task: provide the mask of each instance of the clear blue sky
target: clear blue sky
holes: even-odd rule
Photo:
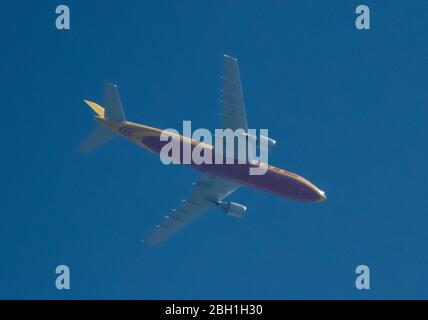
[[[27,1],[3,3],[0,15],[1,51],[2,124],[0,262],[0,298],[402,298],[428,298],[427,126],[428,112],[428,1],[283,1],[252,2],[243,1],[66,1],[71,10],[71,31],[57,31],[54,26],[56,1]],[[81,99],[88,98],[101,102],[104,82],[118,83],[128,120],[164,128],[181,126],[182,120],[192,120],[194,127],[217,128],[219,123],[222,56],[225,52],[239,59],[250,128],[267,128],[279,144],[270,157],[271,164],[299,173],[327,192],[328,201],[318,204],[296,203],[243,187],[229,198],[248,207],[247,216],[240,221],[213,210],[159,248],[142,248],[140,240],[189,193],[198,173],[189,168],[162,165],[157,157],[120,138],[88,156],[77,153],[76,146],[95,126],[91,112]],[[366,263],[371,269],[371,290],[364,292],[354,289],[355,266]],[[363,3],[371,7],[371,31],[357,31],[354,25],[356,5]],[[71,268],[71,290],[67,292],[55,290],[55,266],[65,264]]]

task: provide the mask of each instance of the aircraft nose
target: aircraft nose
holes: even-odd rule
[[[319,189],[320,201],[323,201],[327,199],[327,197],[324,191],[320,190]]]

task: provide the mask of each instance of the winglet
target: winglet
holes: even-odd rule
[[[105,109],[96,103],[88,100],[84,100],[84,102],[98,114],[98,116],[102,117],[103,119],[105,116]]]

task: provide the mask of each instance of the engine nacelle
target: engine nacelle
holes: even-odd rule
[[[267,141],[267,145],[268,151],[272,151],[274,148],[276,144],[276,140],[273,139],[262,135],[256,137],[253,135],[248,135],[250,134],[246,135],[250,138],[256,138],[256,146],[260,148],[262,144],[264,146],[266,143]],[[262,141],[264,142],[261,142]]]
[[[273,138],[266,137],[262,135],[260,135],[260,141],[264,139],[264,140],[268,140],[267,141],[268,150],[271,151],[273,150],[276,144],[276,140],[272,139]],[[261,144],[259,143],[258,143],[259,145]]]
[[[245,213],[247,208],[243,205],[233,202],[220,202],[219,201],[218,206],[222,209],[229,215],[236,218],[241,218],[243,217]]]

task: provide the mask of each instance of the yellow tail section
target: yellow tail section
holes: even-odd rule
[[[92,109],[97,113],[97,115],[103,118],[105,118],[105,109],[96,103],[88,100],[84,100],[85,103]]]
[[[114,132],[102,126],[98,126],[79,146],[78,149],[80,152],[87,153],[91,151],[111,140],[115,136]],[[88,100],[83,100],[90,108],[94,110],[98,117],[105,119],[105,109],[96,103]]]
[[[121,123],[125,121],[125,118],[118,90],[116,85],[109,83],[105,85],[105,98],[104,102],[105,108],[94,102],[87,100],[83,100],[90,108],[94,110],[97,115],[95,117],[97,121],[101,119],[106,120],[106,119],[112,122],[117,122]],[[107,142],[115,136],[115,131],[110,128],[107,128],[103,125],[94,130],[83,142],[78,149],[83,152],[89,152]]]

